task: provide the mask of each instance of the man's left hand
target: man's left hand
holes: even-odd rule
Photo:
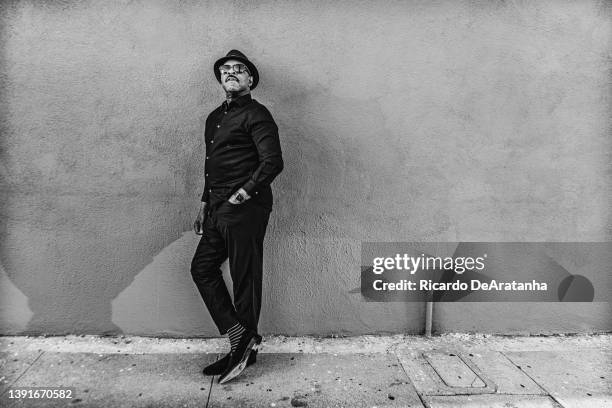
[[[243,188],[241,188],[229,198],[229,202],[232,204],[236,205],[241,204],[251,198]]]

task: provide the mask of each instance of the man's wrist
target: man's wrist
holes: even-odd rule
[[[256,187],[255,183],[251,180],[248,180],[241,188],[246,192],[249,197],[253,196],[254,191]]]

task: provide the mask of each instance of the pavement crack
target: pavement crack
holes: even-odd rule
[[[212,375],[214,376],[211,376],[209,390],[206,402],[205,408],[208,408],[209,406],[212,389],[214,384],[214,380],[216,376]],[[218,361],[221,356],[222,355],[217,355],[217,359],[214,361]]]
[[[542,390],[561,407],[566,407],[566,405],[558,398],[554,395],[545,387],[526,371],[522,369],[522,367],[513,362],[511,358],[502,351],[498,352],[503,356],[514,366],[529,378]]]
[[[28,366],[15,380],[11,382],[11,383],[1,394],[0,392],[0,397],[2,397],[13,385],[27,373],[30,369],[40,358],[45,352],[46,351],[42,351]]]
[[[424,395],[419,391],[413,382],[411,378],[398,355],[396,349],[395,351],[394,349],[393,354],[398,362],[407,379],[423,406],[423,407],[427,408],[431,408],[429,403],[424,399]]]

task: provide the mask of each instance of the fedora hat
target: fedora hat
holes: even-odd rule
[[[241,52],[237,50],[230,50],[225,57],[218,59],[214,64],[214,72],[215,76],[219,83],[221,83],[221,74],[218,68],[225,63],[228,59],[234,59],[239,61],[246,65],[250,73],[253,78],[253,82],[250,88],[251,90],[255,89],[259,81],[259,75],[257,70],[254,64]]]

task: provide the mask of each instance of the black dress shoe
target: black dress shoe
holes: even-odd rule
[[[224,356],[224,357],[217,361],[209,365],[203,369],[203,374],[207,376],[216,375],[221,375],[226,369],[228,365],[230,358],[230,352]],[[253,350],[250,354],[247,363],[248,367],[256,362],[257,350]]]
[[[261,341],[261,337],[254,332],[247,330],[242,335],[239,341],[239,343],[235,351],[230,352],[228,365],[219,378],[219,383],[222,384],[229,381],[237,376],[246,368],[248,360],[253,351],[257,350]]]

